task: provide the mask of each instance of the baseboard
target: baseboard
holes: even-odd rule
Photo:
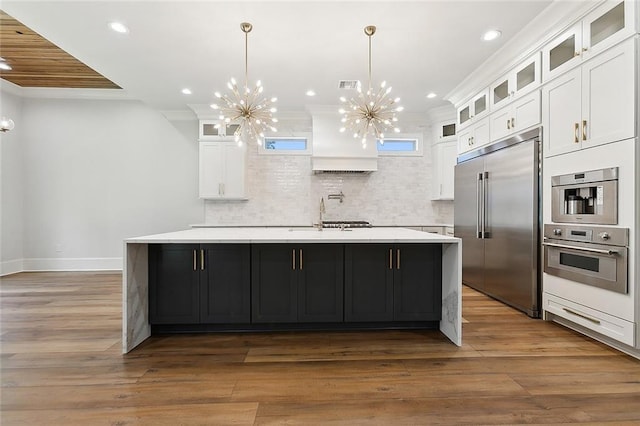
[[[116,258],[35,258],[22,260],[22,271],[30,272],[34,271],[83,271],[122,270],[123,262],[121,257]]]
[[[17,273],[24,271],[24,259],[15,259],[17,260],[12,260],[0,262],[0,276],[4,276]]]

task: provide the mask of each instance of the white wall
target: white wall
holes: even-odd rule
[[[22,141],[24,132],[24,123],[22,117],[22,99],[18,96],[3,90],[1,94],[0,115],[13,119],[16,127],[12,131],[0,134],[0,257],[0,272],[5,271],[9,273],[23,270],[23,260],[24,256],[23,249],[24,228],[23,217],[23,198],[24,190],[23,179],[24,173]]]
[[[49,99],[23,98],[22,103],[22,118],[16,127],[21,126],[21,151],[11,152],[11,159],[3,148],[3,164],[23,159],[22,173],[13,173],[9,179],[19,178],[23,183],[23,248],[24,270],[53,269],[119,269],[122,265],[123,239],[134,236],[178,230],[203,221],[203,202],[197,198],[197,121],[170,122],[159,113],[136,101]],[[3,232],[2,243],[13,254],[18,250]],[[6,206],[3,195],[2,215],[16,212]],[[3,166],[3,188],[6,173]],[[10,258],[3,254],[3,261]]]

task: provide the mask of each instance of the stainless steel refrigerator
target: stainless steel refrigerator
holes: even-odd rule
[[[455,236],[462,238],[462,269],[463,283],[534,317],[540,317],[541,290],[540,285],[540,253],[539,244],[541,221],[540,149],[541,129],[535,129],[475,151],[461,155],[455,168],[454,218]]]

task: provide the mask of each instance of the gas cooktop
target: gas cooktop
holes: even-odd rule
[[[325,228],[370,228],[373,226],[369,222],[365,221],[322,221],[322,227]]]

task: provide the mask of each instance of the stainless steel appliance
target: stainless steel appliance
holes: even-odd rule
[[[572,225],[544,224],[544,269],[546,273],[589,285],[624,294],[628,292],[628,229],[624,228]]]
[[[608,168],[555,176],[551,177],[552,193],[552,222],[571,223],[617,224],[618,167]]]
[[[455,171],[455,192],[454,227],[455,236],[462,238],[463,283],[522,311],[533,317],[540,317],[540,237],[541,229],[540,190],[540,129],[534,129],[517,136],[504,140],[485,148],[460,156]]]

